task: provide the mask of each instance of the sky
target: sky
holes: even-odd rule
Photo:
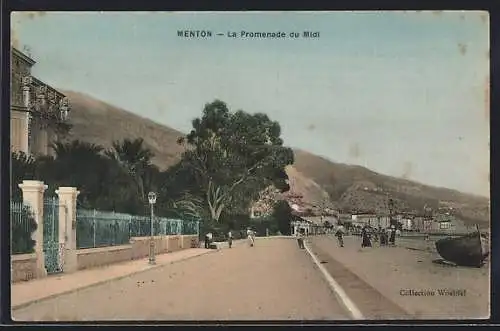
[[[336,162],[361,165],[381,173],[489,197],[489,17],[486,12],[472,11],[456,12],[209,12],[47,12],[43,14],[12,13],[12,40],[21,51],[25,45],[37,63],[31,73],[54,87],[81,92],[176,129],[186,132],[191,129],[191,119],[200,116],[204,105],[216,99],[224,100],[232,110],[241,109],[251,113],[263,112],[281,124],[285,144],[317,154]],[[239,35],[241,31],[254,32],[319,32],[319,38],[295,38],[271,39],[226,37],[229,31]],[[210,30],[215,35],[211,38],[183,38],[177,36],[177,30]]]

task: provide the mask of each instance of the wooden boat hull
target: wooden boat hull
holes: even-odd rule
[[[481,267],[489,252],[483,250],[483,244],[481,240],[479,231],[456,238],[446,238],[436,241],[436,249],[443,259],[454,263],[461,266]]]

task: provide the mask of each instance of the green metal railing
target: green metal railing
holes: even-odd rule
[[[83,209],[77,209],[76,239],[77,243],[77,248],[93,248],[129,244],[131,237],[145,237],[151,235],[151,218],[147,216],[138,216],[120,213]],[[191,221],[164,218],[155,216],[153,223],[153,235],[158,236],[163,235],[186,234],[198,234],[199,222],[195,220]]]
[[[21,202],[15,201],[10,201],[10,212],[12,244],[11,243],[12,254],[20,254],[31,253],[35,250],[33,247],[35,243],[31,238],[36,226],[33,218],[33,214],[29,206],[25,205]]]
[[[60,222],[59,217],[59,209],[61,206],[57,197],[45,197],[43,206],[43,248],[45,259],[45,267],[48,274],[58,273],[63,271],[63,264],[64,260],[63,256],[64,252],[64,243],[59,241],[60,236],[59,231],[59,226]],[[60,234],[64,236],[66,234]]]

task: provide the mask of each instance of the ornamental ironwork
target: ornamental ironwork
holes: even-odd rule
[[[36,119],[38,124],[43,127],[53,127],[56,131],[63,132],[67,131],[68,126],[65,122],[68,116],[70,108],[69,101],[67,97],[58,94],[47,86],[40,82],[41,85],[37,86],[32,76],[24,76],[22,79],[23,103],[29,113],[29,127],[32,123],[32,119]]]

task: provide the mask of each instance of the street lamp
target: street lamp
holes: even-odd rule
[[[149,264],[152,265],[156,265],[155,254],[154,248],[155,249],[153,226],[154,214],[154,205],[156,202],[156,193],[152,192],[148,192],[148,198],[150,206],[151,214],[151,231],[150,235],[151,235],[150,239],[149,260]]]

